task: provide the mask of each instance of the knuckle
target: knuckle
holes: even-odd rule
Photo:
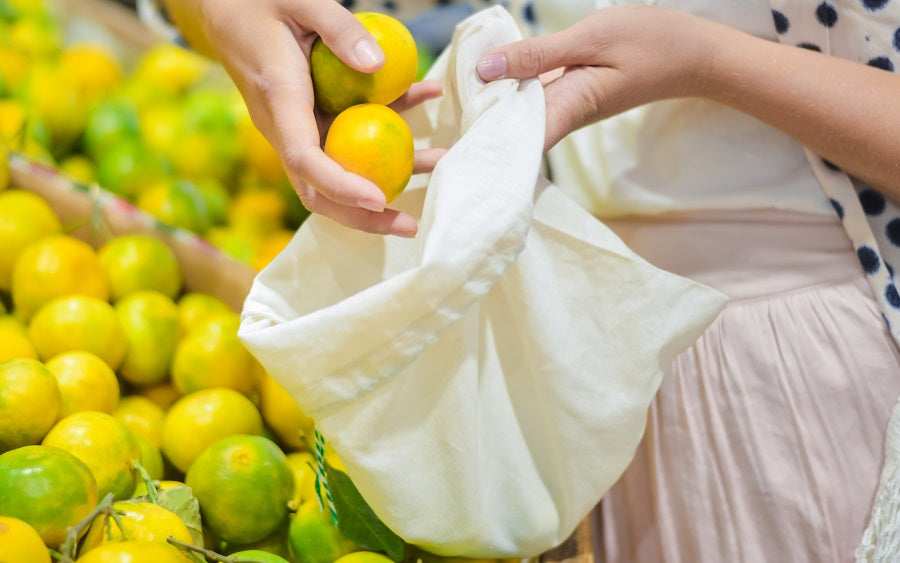
[[[540,73],[543,67],[544,55],[542,50],[537,42],[532,39],[529,39],[524,42],[523,47],[518,56],[518,65],[523,73],[535,76]]]

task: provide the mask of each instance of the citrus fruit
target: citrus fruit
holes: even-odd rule
[[[88,466],[96,481],[101,498],[112,492],[116,499],[128,498],[135,488],[135,472],[133,468],[133,462],[141,458],[140,446],[135,438],[124,425],[108,414],[95,411],[85,411],[73,414],[60,420],[44,437],[42,445],[58,447],[73,454]]]
[[[29,336],[41,358],[48,359],[64,352],[78,350],[90,352],[100,357],[114,370],[121,366],[126,350],[126,340],[118,317],[112,305],[98,298],[80,295],[74,295],[53,300],[41,307],[32,319],[29,328]]]
[[[137,204],[140,209],[156,217],[165,224],[181,228],[202,234],[209,228],[210,222],[209,213],[206,207],[206,202],[201,191],[191,181],[180,180],[164,180],[151,186],[138,197]]]
[[[187,559],[179,549],[166,543],[145,541],[130,540],[105,544],[93,549],[77,559],[78,563],[186,563]]]
[[[146,50],[141,57],[132,78],[135,83],[143,87],[152,86],[172,95],[181,93],[204,77],[209,72],[211,65],[207,59],[177,45],[166,42],[161,42]]]
[[[234,259],[244,263],[249,263],[256,254],[261,243],[261,236],[255,235],[237,230],[231,227],[214,227],[208,231],[205,235],[208,241],[224,254]]]
[[[152,480],[159,480],[163,478],[165,471],[164,461],[160,449],[152,444],[145,438],[139,435],[134,435],[140,447],[141,456],[140,459],[141,466],[145,469],[147,473]],[[138,483],[143,481],[142,476],[138,475],[136,479]],[[131,495],[134,496],[134,491]]]
[[[46,362],[46,366],[57,379],[61,397],[60,419],[79,411],[97,411],[112,413],[118,404],[120,391],[118,380],[115,373],[101,358],[89,352],[75,350],[56,355]]]
[[[148,399],[164,410],[168,409],[172,405],[184,394],[177,390],[169,379],[166,382],[137,389],[137,395]]]
[[[101,265],[110,280],[112,301],[116,301],[131,293],[142,290],[155,290],[172,299],[178,295],[181,289],[183,280],[180,267],[175,255],[171,248],[158,238],[143,234],[130,234],[114,238],[101,247],[98,253]]]
[[[10,291],[11,287],[13,267],[16,259],[25,247],[31,243],[47,236],[61,232],[61,224],[51,207],[40,197],[28,191],[13,189],[0,193],[0,290]]]
[[[50,554],[41,537],[35,529],[27,523],[20,519],[6,516],[0,516],[0,561],[12,563],[16,562],[31,563],[51,563]]]
[[[142,107],[142,109],[138,115],[140,134],[145,145],[152,149],[164,154],[175,146],[176,140],[180,132],[182,114],[177,104],[172,101],[167,100]]]
[[[252,357],[238,338],[237,332],[241,320],[235,313],[217,316],[207,321],[181,339],[176,348],[171,370],[171,378],[176,387],[185,394],[202,389],[217,387],[226,387],[247,394],[253,390],[255,383],[252,371]]]
[[[84,107],[88,107],[117,88],[124,81],[124,71],[120,62],[115,53],[106,47],[99,44],[85,43],[72,44],[64,48],[57,63],[62,76],[73,84],[82,100]]]
[[[278,192],[273,189],[258,189],[245,189],[234,197],[228,212],[228,223],[234,229],[242,233],[253,235],[265,235],[276,231],[283,226],[286,205],[284,200]]]
[[[288,543],[288,528],[289,520],[287,518],[273,533],[258,541],[242,544],[223,542],[224,544],[222,551],[232,557],[239,555],[244,558],[239,560],[247,560],[252,554],[256,554],[262,552],[281,559],[260,559],[260,561],[267,562],[272,561],[279,563],[285,559],[291,559]]]
[[[321,510],[317,502],[307,502],[300,505],[297,511],[291,518],[289,530],[289,542],[292,553],[297,560],[306,563],[332,563],[340,557],[359,549],[354,542],[345,537],[338,527],[333,524],[328,509]]]
[[[370,551],[356,551],[342,556],[334,561],[334,563],[391,563],[393,560],[383,554]]]
[[[222,182],[214,178],[204,178],[196,181],[195,183],[203,198],[207,208],[210,225],[219,225],[223,224],[227,221],[229,208],[231,204],[231,194]]]
[[[27,329],[19,320],[12,316],[0,316],[0,362],[11,359],[23,358],[38,359],[37,353],[28,336]]]
[[[132,540],[165,543],[169,536],[186,543],[192,543],[192,539],[188,530],[184,523],[177,515],[163,507],[149,502],[132,500],[113,503],[112,508],[119,516],[122,527],[121,529],[114,519],[106,515],[100,515],[95,518],[83,540],[80,553],[83,554],[103,544]]]
[[[238,133],[244,157],[249,168],[263,181],[274,183],[280,181],[286,177],[282,163],[278,154],[269,142],[257,128],[249,117],[249,113],[245,113],[238,123]]]
[[[92,247],[83,241],[68,235],[59,234],[42,238],[26,247],[19,255],[13,267],[11,289],[15,314],[22,319],[28,319],[45,304],[58,297],[77,295],[90,296],[106,302],[109,298],[109,281],[100,264],[97,254]]]
[[[412,133],[403,118],[391,108],[377,104],[359,104],[344,110],[335,118],[328,131],[324,146],[325,153],[344,168],[373,182],[383,191],[388,202],[396,198],[406,186],[412,174],[414,159],[414,145]]]
[[[195,392],[181,398],[167,411],[163,426],[163,453],[172,464],[182,472],[186,472],[197,457],[208,447],[219,439],[236,434],[262,434],[263,424],[261,416],[255,405],[244,395],[228,388],[213,388]]]
[[[180,298],[177,303],[179,314],[179,333],[183,336],[190,333],[197,327],[209,320],[219,315],[234,314],[233,310],[223,301],[209,294],[195,292],[187,293]]]
[[[178,337],[178,310],[176,304],[167,296],[155,290],[141,290],[127,295],[114,306],[127,342],[126,354],[118,372],[125,381],[137,385],[145,385],[163,382],[168,376]]]
[[[284,454],[275,443],[263,437],[250,435],[237,435],[224,438],[211,445],[193,463],[187,473],[185,482],[192,490],[200,505],[201,516],[208,527],[223,540],[236,543],[247,543],[259,540],[274,532],[288,517],[288,503],[292,495],[292,475]]]
[[[46,545],[51,548],[57,548],[65,538],[67,528],[81,521],[98,503],[98,491],[96,483],[88,467],[75,456],[62,449],[34,444],[0,454],[0,514],[21,519],[33,527],[40,535]]]
[[[48,60],[37,60],[30,66],[29,71],[19,91],[19,95],[28,109],[30,115],[46,125],[52,147],[60,149],[67,148],[77,139],[84,127],[88,107],[80,96],[76,83],[62,74],[57,66]]]
[[[271,428],[285,448],[293,450],[303,449],[304,445],[302,438],[306,437],[311,444],[313,437],[314,421],[305,414],[286,390],[274,379],[264,371],[259,384],[260,402],[260,409],[264,422]]]
[[[372,12],[359,12],[354,15],[370,33],[384,52],[385,62],[380,69],[372,73],[358,72],[342,62],[320,38],[314,42],[310,55],[310,64],[317,108],[334,115],[355,104],[366,103],[389,104],[396,100],[409,88],[416,76],[418,59],[415,41],[412,35],[400,21],[388,15]]]
[[[271,262],[288,244],[292,240],[295,233],[292,231],[281,229],[265,237],[261,243],[257,251],[252,258],[251,264],[256,270],[261,270]]]
[[[294,478],[294,494],[292,500],[291,506],[295,508],[308,501],[314,502],[318,502],[315,487],[315,460],[312,454],[306,451],[300,452],[292,452],[287,455],[287,462],[292,471]]]
[[[157,183],[165,180],[170,175],[169,164],[163,155],[149,148],[136,139],[121,137],[114,140],[111,145],[100,151],[97,157],[96,175],[98,183],[104,188],[126,199],[134,200]]]
[[[113,417],[123,423],[134,435],[143,437],[156,447],[162,447],[162,431],[165,412],[161,406],[145,396],[137,395],[128,395],[120,399],[116,408],[113,412]]]
[[[51,372],[39,361],[31,359],[13,359],[0,363],[0,452],[38,443],[51,428],[57,419],[61,404],[60,392],[56,380]]]
[[[280,556],[270,552],[259,550],[244,550],[228,555],[235,561],[240,561],[260,563],[289,563],[286,559]]]
[[[137,140],[142,131],[141,130],[137,110],[132,103],[119,97],[115,97],[100,101],[90,111],[88,115],[83,136],[84,147],[88,155],[96,159],[123,140]]]
[[[20,101],[12,99],[0,99],[0,143],[8,144],[12,146],[12,142],[26,132],[29,124],[29,117],[27,109]],[[2,65],[2,46],[0,46],[0,65]]]
[[[84,184],[90,184],[95,182],[95,176],[94,161],[83,155],[75,154],[67,157],[59,163],[59,168],[60,172],[69,178],[77,182]]]

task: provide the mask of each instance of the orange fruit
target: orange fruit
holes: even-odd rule
[[[293,238],[295,232],[284,229],[281,229],[264,238],[259,248],[254,255],[251,261],[251,265],[257,270],[261,270],[266,266],[279,254],[280,254]]]
[[[245,189],[234,197],[228,212],[228,222],[230,227],[243,234],[253,236],[270,234],[283,227],[286,205],[283,197],[273,189]]]
[[[115,373],[101,358],[89,352],[75,350],[58,354],[46,362],[46,366],[57,379],[61,397],[60,419],[80,411],[97,411],[112,413],[118,404],[120,391],[118,380]]]
[[[112,301],[116,301],[132,293],[142,290],[155,290],[172,299],[179,294],[183,281],[181,270],[174,252],[161,240],[153,236],[142,234],[130,234],[114,238],[101,247],[98,253],[101,266],[106,273],[110,281]]]
[[[96,481],[101,498],[112,492],[117,500],[130,497],[135,487],[135,472],[133,466],[133,461],[139,461],[141,457],[140,445],[132,434],[124,425],[108,414],[96,411],[85,411],[73,414],[60,420],[47,434],[41,443],[46,446],[54,446],[72,453],[88,466]]]
[[[343,111],[335,118],[328,131],[323,151],[346,170],[359,175],[373,182],[383,191],[389,203],[404,190],[412,175],[414,160],[414,143],[412,134],[407,124],[399,114],[386,106],[371,103],[353,106]]]
[[[83,541],[80,551],[82,555],[100,545],[128,540],[147,541],[165,543],[169,536],[186,543],[192,543],[192,539],[184,522],[174,513],[161,506],[145,501],[128,500],[116,502],[112,506],[112,510],[116,511],[122,524],[121,529],[113,518],[103,515],[97,516],[93,521]]]
[[[287,454],[287,462],[292,471],[294,478],[294,494],[291,505],[295,509],[305,502],[318,502],[317,495],[315,488],[315,467],[316,463],[313,455],[307,451],[299,451]]]
[[[60,391],[56,379],[46,366],[35,359],[13,359],[0,363],[0,452],[39,443],[56,421],[61,407]]]
[[[98,503],[98,489],[94,478],[88,467],[74,455],[62,449],[40,445],[31,445],[0,454],[0,514],[21,519],[33,527],[39,534],[48,547],[56,549],[63,541],[68,528],[82,520]]]
[[[175,467],[184,472],[188,471],[195,459],[211,444],[224,437],[239,434],[261,435],[263,431],[263,421],[258,409],[247,397],[231,389],[223,388],[211,388],[192,393],[178,400],[167,412],[163,425],[163,452],[167,458]]]
[[[280,556],[270,552],[259,550],[244,550],[229,555],[234,561],[239,562],[270,563],[289,563],[286,559]]]
[[[146,541],[130,540],[101,545],[78,558],[78,563],[186,563],[187,559],[178,548],[166,543]]]
[[[158,89],[172,96],[183,93],[186,89],[201,80],[209,71],[212,66],[208,60],[196,53],[174,44],[166,42],[161,42],[146,50],[142,55],[132,78],[134,83],[145,88]]]
[[[114,306],[127,342],[126,354],[118,372],[125,381],[137,385],[144,385],[160,383],[167,379],[178,338],[178,308],[168,296],[153,290],[143,290],[130,293]]]
[[[283,180],[286,176],[280,157],[265,137],[256,127],[246,112],[238,123],[238,132],[244,155],[248,166],[263,181],[273,183]]]
[[[0,561],[10,562],[37,563],[51,563],[50,554],[41,537],[35,529],[27,523],[20,519],[6,516],[0,516]]]
[[[85,242],[69,235],[60,234],[42,238],[26,247],[18,256],[13,268],[11,289],[15,314],[21,319],[28,319],[45,304],[56,298],[73,295],[84,295],[107,301],[110,295],[109,281],[100,264],[97,254],[92,247]]]
[[[6,144],[0,139],[0,190],[4,190],[9,186],[10,180],[9,150]]]
[[[211,319],[222,314],[226,315],[235,313],[225,302],[209,294],[193,292],[184,294],[178,301],[179,319],[179,334],[184,336]]]
[[[227,542],[248,543],[260,540],[272,533],[289,518],[288,503],[292,497],[293,478],[284,454],[274,442],[260,436],[238,435],[221,439],[210,446],[193,462],[184,481],[192,490],[199,503],[203,520],[213,533]]]
[[[183,395],[169,380],[163,383],[139,388],[136,392],[139,396],[144,397],[148,399],[164,410],[169,408]]]
[[[64,352],[79,350],[90,352],[100,357],[114,370],[118,369],[124,359],[127,342],[118,317],[112,305],[107,301],[83,295],[74,295],[53,300],[45,305],[34,315],[29,326],[29,336],[40,357],[46,360]]]
[[[186,335],[177,345],[171,368],[171,378],[177,388],[183,393],[187,394],[198,390],[216,387],[227,387],[248,395],[256,387],[252,369],[252,357],[237,336],[240,319],[234,312],[212,318]]]
[[[186,180],[165,180],[154,184],[140,194],[137,200],[138,207],[166,224],[202,234],[210,227],[210,217],[203,194],[195,184]]]
[[[353,105],[363,103],[390,104],[406,92],[415,79],[418,63],[417,49],[413,36],[400,21],[388,15],[372,12],[359,12],[354,15],[371,34],[384,53],[386,62],[380,69],[372,73],[358,72],[342,62],[319,37],[313,45],[310,55],[310,65],[317,107],[333,116]]]
[[[124,81],[124,71],[121,63],[115,53],[101,44],[83,43],[78,43],[67,46],[60,55],[58,65],[62,76],[73,83],[86,107],[106,96]]]
[[[357,551],[342,556],[335,560],[334,563],[391,563],[393,560],[383,554],[370,551]]]
[[[51,207],[40,197],[30,192],[16,189],[0,192],[0,290],[10,291],[12,283],[12,274],[15,261],[26,246],[49,235],[59,233],[61,229],[61,223]]]
[[[160,449],[152,444],[145,438],[139,435],[134,435],[140,447],[141,455],[140,462],[142,466],[152,480],[159,480],[163,478],[165,470],[164,461]],[[136,478],[136,483],[143,483],[143,477],[139,474]],[[133,491],[131,496],[135,496]]]

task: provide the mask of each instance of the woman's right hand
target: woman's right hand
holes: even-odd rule
[[[322,152],[321,127],[328,126],[316,114],[308,54],[318,36],[348,65],[359,71],[372,72],[384,65],[384,55],[377,43],[351,12],[332,0],[167,0],[167,7],[190,45],[220,61],[240,91],[255,124],[276,150],[301,201],[308,210],[331,218],[349,227],[375,233],[413,237],[417,230],[417,222],[409,215],[385,208],[385,196],[375,184],[342,168]],[[398,103],[407,106],[441,94],[440,84],[419,83]],[[435,152],[417,156],[416,172],[430,171],[436,159]]]

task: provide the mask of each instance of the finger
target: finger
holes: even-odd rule
[[[356,207],[343,206],[325,198],[318,194],[314,194],[311,201],[304,201],[304,204],[311,212],[322,215],[350,228],[375,234],[400,236],[406,238],[414,237],[418,230],[418,225],[415,219],[409,215],[392,209],[386,209],[382,212],[374,212]]]
[[[571,67],[566,69],[565,74],[544,86],[544,95],[546,103],[545,151],[551,148],[561,139],[573,131],[634,106],[622,102],[628,98],[621,74],[614,69],[602,67]]]
[[[398,112],[402,112],[427,100],[439,97],[443,94],[443,86],[441,82],[436,80],[425,80],[412,84],[410,87],[403,95],[388,106]]]
[[[356,17],[339,3],[333,1],[308,0],[301,2],[286,2],[290,14],[295,20],[302,23],[303,27],[314,30],[337,57],[356,70],[363,72],[374,72],[383,66],[385,59],[383,51],[376,41]]]
[[[576,46],[578,42],[572,40],[571,28],[560,32],[536,38],[530,38],[511,43],[484,54],[475,67],[482,80],[491,81],[503,78],[532,78],[546,72],[573,64],[582,64],[581,55]]]
[[[440,159],[447,153],[447,149],[439,148],[431,148],[429,149],[420,149],[415,152],[415,158],[413,170],[413,174],[424,173],[431,173]]]

